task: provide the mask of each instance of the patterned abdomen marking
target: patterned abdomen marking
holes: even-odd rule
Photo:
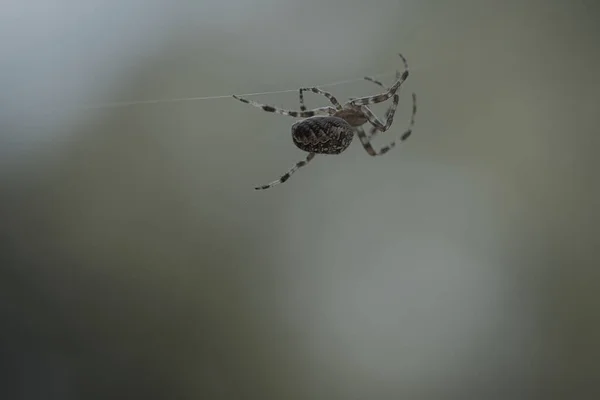
[[[339,154],[349,147],[354,137],[354,132],[351,126],[344,119],[330,116],[315,116],[296,122],[292,127],[292,138],[295,145],[302,150],[310,153],[325,154]]]

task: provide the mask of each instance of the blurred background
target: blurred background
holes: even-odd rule
[[[599,245],[598,128],[599,3],[593,1],[513,0],[500,1],[210,0],[173,2],[164,0],[44,1],[23,2],[3,1],[0,31],[0,399],[343,399],[549,399],[598,398],[600,339]],[[392,129],[376,140],[382,146],[405,129],[410,115],[410,91],[418,94],[419,110],[412,138],[383,157],[371,158],[357,142],[341,156],[320,156],[282,185],[259,193],[252,187],[273,181],[305,156],[290,141],[292,118],[266,113],[227,97],[209,100],[88,108],[113,102],[212,96],[293,89],[387,72],[382,81],[392,83],[400,51],[407,57],[411,70]],[[340,100],[379,92],[373,83],[359,81],[329,88]],[[254,100],[297,109],[296,92],[254,96]],[[308,107],[326,105],[325,98],[307,93]],[[374,108],[382,117],[387,104]]]

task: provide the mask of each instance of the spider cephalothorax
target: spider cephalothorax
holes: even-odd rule
[[[299,89],[300,111],[287,110],[245,99],[235,95],[233,97],[240,101],[262,109],[266,111],[294,117],[305,118],[292,125],[292,138],[295,145],[302,150],[309,153],[305,160],[299,162],[289,171],[278,180],[263,186],[256,187],[257,190],[266,189],[286,181],[296,171],[307,164],[318,154],[339,154],[349,147],[355,134],[357,135],[367,153],[372,156],[378,156],[386,153],[395,146],[396,140],[378,151],[373,148],[370,141],[378,132],[385,132],[390,128],[399,100],[398,90],[409,74],[406,59],[400,54],[402,60],[404,64],[404,73],[397,72],[396,81],[391,87],[387,88],[380,82],[371,77],[364,78],[387,90],[377,95],[351,99],[342,105],[332,94],[316,87]],[[303,92],[309,91],[325,96],[334,105],[307,110],[304,104]],[[377,116],[369,109],[368,105],[383,102],[393,97],[393,101],[385,115],[385,123],[381,122]],[[410,136],[414,124],[417,107],[416,102],[416,94],[412,93],[413,102],[412,113],[409,127],[400,137],[401,142]],[[362,127],[366,122],[372,125],[370,133],[366,134]]]

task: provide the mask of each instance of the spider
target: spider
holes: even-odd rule
[[[332,94],[317,87],[299,88],[300,111],[288,110],[260,103],[234,95],[234,98],[244,103],[260,108],[265,111],[303,119],[293,124],[291,130],[293,143],[300,149],[309,153],[305,159],[296,163],[291,169],[277,180],[262,186],[255,187],[256,190],[264,190],[285,182],[299,169],[305,166],[319,154],[339,154],[348,148],[356,134],[365,150],[370,156],[379,156],[385,154],[397,145],[395,140],[378,151],[374,149],[370,142],[373,137],[379,132],[385,132],[390,128],[399,100],[399,96],[396,92],[409,75],[408,64],[404,56],[399,53],[404,65],[404,72],[396,72],[396,82],[388,89],[379,81],[371,77],[363,78],[384,88],[384,92],[371,96],[352,98],[342,105]],[[334,105],[307,110],[304,101],[303,92],[308,91],[325,96]],[[385,123],[381,122],[377,116],[369,109],[367,105],[384,102],[393,96],[393,101],[385,115]],[[404,141],[411,135],[417,109],[416,94],[412,93],[412,113],[408,129],[399,137],[399,141]],[[372,126],[370,131],[367,135],[362,127],[367,122]]]

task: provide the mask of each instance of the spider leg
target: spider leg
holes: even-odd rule
[[[404,141],[410,137],[415,122],[416,110],[417,112],[416,94],[412,94],[413,104],[412,113],[408,129],[397,139],[392,142],[386,146],[382,147],[378,152],[373,147],[370,142],[372,138],[368,136],[365,132],[362,127],[355,128],[358,137],[365,150],[369,155],[374,156],[379,156],[385,154],[390,150],[395,147],[397,140]]]
[[[386,123],[384,124],[380,121],[376,115],[366,106],[362,106],[361,109],[367,119],[378,131],[383,132],[387,131],[390,127],[393,121],[393,118],[399,102],[399,94],[394,94],[393,102],[390,108],[386,114]]]
[[[326,114],[331,115],[335,113],[336,109],[330,106],[315,108],[311,110],[306,110],[298,111],[282,109],[277,107],[260,103],[240,97],[236,95],[231,96],[244,103],[251,105],[255,107],[260,108],[265,111],[288,116],[295,117],[305,118],[310,117],[315,115]]]
[[[331,102],[336,108],[337,110],[341,110],[343,108],[339,102],[332,94],[317,87],[310,87],[306,88],[299,88],[300,109],[303,111],[307,110],[304,104],[304,100],[303,91],[312,91],[313,93],[320,94],[328,98]]]
[[[378,80],[373,77],[367,76],[365,76],[364,79],[382,87],[387,90],[387,88],[382,82]],[[377,127],[373,126],[367,136],[370,138],[372,138],[376,135],[378,131]],[[384,117],[387,120],[392,108],[392,106],[390,106],[387,110]],[[401,75],[401,71],[396,71],[396,80],[400,79]],[[352,98],[349,100],[353,100]]]
[[[300,110],[302,111],[306,111],[307,108],[306,107],[304,101],[303,88],[299,89],[299,96]]]
[[[388,88],[381,82],[373,77],[367,76],[365,76],[364,79],[373,83],[379,86],[380,86],[386,90],[388,90]]]
[[[300,168],[305,166],[315,157],[316,153],[309,153],[306,158],[306,159],[297,163],[285,174],[281,178],[266,185],[255,187],[255,190],[262,190],[267,189],[279,184],[283,183],[288,180],[291,176],[293,174]]]
[[[366,105],[379,103],[384,101],[388,99],[393,96],[402,84],[408,77],[409,73],[408,65],[406,60],[402,54],[399,54],[404,64],[405,69],[403,73],[399,77],[395,83],[388,89],[384,92],[376,95],[357,98],[352,99],[349,103],[352,105]]]
[[[386,90],[388,90],[388,89],[382,82],[378,80],[373,77],[369,76],[365,76],[364,79],[371,82],[376,84],[376,85],[380,86]],[[396,74],[396,79],[400,79],[399,78],[401,75],[399,71],[397,71]],[[355,97],[350,97],[349,100],[352,101],[358,99]]]
[[[386,90],[388,90],[388,88],[381,82],[373,77],[367,76],[365,76],[364,79],[371,82],[376,84],[380,86]],[[396,71],[396,80],[398,80],[401,78],[402,74],[400,71]]]
[[[369,139],[373,139],[378,133],[381,133],[377,126],[371,126],[370,130],[367,135]],[[384,117],[386,120],[388,119],[391,112],[392,106],[390,106],[386,111],[385,115],[384,113]]]

